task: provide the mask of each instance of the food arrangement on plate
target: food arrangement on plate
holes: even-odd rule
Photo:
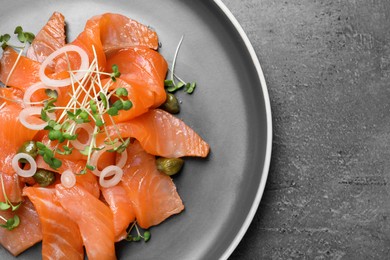
[[[0,243],[15,256],[42,240],[42,257],[56,259],[84,259],[84,248],[88,259],[115,259],[115,243],[125,239],[131,241],[150,240],[149,228],[159,224],[169,217],[182,211],[184,207],[171,176],[179,172],[186,156],[207,157],[210,146],[192,129],[173,114],[180,112],[179,104],[173,92],[182,89],[189,94],[195,90],[195,83],[187,83],[175,75],[174,66],[180,43],[170,70],[164,57],[158,52],[159,44],[157,33],[151,28],[120,14],[107,13],[95,16],[88,20],[83,31],[70,44],[65,41],[65,17],[56,11],[36,35],[25,31],[19,25],[14,32],[21,46],[11,44],[11,37],[8,33],[0,36],[3,52],[0,62],[0,80],[4,85],[0,90],[1,151],[0,158],[1,169],[0,214],[1,222]]]

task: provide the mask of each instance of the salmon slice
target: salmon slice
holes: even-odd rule
[[[142,91],[141,96],[144,100],[144,104],[148,106],[147,108],[160,106],[166,99],[166,94],[164,86],[164,82],[168,68],[168,64],[162,55],[157,52],[146,47],[137,46],[139,47],[132,47],[127,49],[123,49],[109,56],[107,60],[107,65],[106,70],[110,72],[113,65],[117,65],[121,74],[120,78],[140,91]],[[132,113],[130,111],[126,113]]]
[[[78,185],[74,186],[71,188],[66,188],[61,185],[56,185],[56,194],[62,206],[76,222],[80,230],[83,241],[86,251],[88,259],[94,260],[95,259],[116,259],[114,243],[115,237],[113,221],[113,215],[110,208],[83,188]]]
[[[20,57],[17,64],[18,54],[15,50],[8,46],[4,51],[2,57],[0,61],[0,81],[9,86],[17,88],[23,91],[28,87],[40,81],[39,77],[39,73],[40,63],[23,56]],[[9,75],[15,63],[16,65],[12,72],[10,76]],[[8,82],[6,81],[8,77]]]
[[[4,187],[5,193],[9,200],[13,203],[18,203],[22,201],[22,189],[24,185],[22,181],[21,182],[19,176],[15,173],[6,174],[4,173],[0,173],[1,174],[0,181],[2,179]],[[6,200],[4,196],[3,187],[0,182],[0,201],[2,202],[6,202]]]
[[[55,194],[55,189],[46,188],[26,187],[24,190],[24,195],[28,197],[34,205],[38,213],[42,228],[42,259],[84,259],[84,254],[83,243],[79,229],[77,225],[68,213],[62,207]]]
[[[24,92],[19,89],[16,88],[0,87],[0,103],[1,105],[4,101],[5,102],[8,104],[22,103]]]
[[[20,222],[19,226],[14,229],[10,231],[4,228],[0,228],[0,241],[1,245],[9,251],[12,255],[16,256],[42,240],[42,235],[41,226],[38,215],[33,205],[29,200],[25,200],[17,211],[13,212],[9,210],[5,211],[0,211],[0,215],[5,218],[8,219],[12,217],[16,214],[20,218]]]
[[[159,45],[157,33],[149,27],[123,15],[111,13],[107,13],[102,15],[93,17],[91,20],[100,20],[100,29],[101,39],[105,53],[115,50],[135,46],[145,46],[156,50]]]
[[[135,218],[135,214],[132,207],[132,203],[124,187],[120,184],[112,187],[106,188],[101,187],[102,194],[105,200],[108,204],[113,214],[114,221],[115,239],[116,242],[122,240],[126,238],[127,234],[126,230],[130,223],[134,222]]]
[[[169,158],[174,158],[186,156],[191,156],[206,157],[209,152],[209,145],[193,130],[181,120],[161,109],[154,109],[144,114],[126,122],[116,124],[116,126],[109,126],[107,127],[109,135],[113,137],[118,135],[117,130],[122,137],[122,138],[133,137],[137,139],[145,150],[151,154]],[[104,138],[104,135],[97,137],[100,138]]]
[[[14,173],[11,162],[13,157],[21,145],[26,141],[32,140],[38,131],[29,129],[22,125],[19,120],[19,114],[22,109],[18,104],[9,104],[0,109],[0,123],[2,127],[2,131],[0,131],[0,145],[1,149],[0,158],[0,168],[3,173],[12,174]],[[36,122],[40,122],[40,119],[36,118]]]
[[[139,144],[138,142],[135,142],[128,147],[128,163],[124,169],[124,174],[122,178],[122,183],[128,193],[135,212],[137,222],[141,227],[146,229],[152,226],[160,223],[172,215],[180,213],[184,208],[182,201],[177,192],[175,185],[170,177],[158,171],[156,167],[155,157],[145,152]]]
[[[33,60],[37,61],[41,63],[52,53],[65,45],[65,19],[63,15],[58,12],[54,12],[48,21],[42,29],[38,33],[30,46],[27,51],[27,57]]]

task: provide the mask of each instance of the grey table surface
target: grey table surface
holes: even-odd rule
[[[242,0],[223,0],[240,23],[251,41],[260,60],[267,81],[273,116],[273,149],[268,181],[260,206],[248,231],[230,259],[390,259],[390,148],[390,29],[390,2],[386,0]]]

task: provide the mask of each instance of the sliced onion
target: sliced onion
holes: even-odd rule
[[[75,134],[76,132],[76,130],[80,129],[80,128],[85,130],[88,134],[89,139],[85,142],[87,143],[81,143],[78,139],[70,141],[74,148],[78,149],[79,150],[84,150],[86,146],[90,143],[92,138],[94,129],[93,128],[90,124],[86,123],[82,123],[84,124],[77,124],[74,129]]]
[[[71,77],[64,79],[57,80],[49,78],[45,73],[46,67],[53,62],[54,59],[60,55],[64,54],[68,52],[77,52],[81,59],[81,64],[78,72],[74,74],[73,78],[77,81],[82,79],[87,72],[89,65],[89,58],[87,53],[81,48],[75,45],[67,45],[57,50],[48,56],[42,64],[39,71],[39,75],[40,79],[45,85],[55,87],[62,87],[71,85],[72,81]]]
[[[41,112],[42,108],[40,107],[26,107],[28,108],[24,108],[19,114],[19,121],[27,128],[34,130],[41,130],[45,128],[46,125],[47,127],[47,122],[41,121],[44,123],[40,124],[32,124],[28,122],[27,123],[27,118],[34,115],[41,115]],[[53,120],[56,120],[56,115],[53,113],[48,113],[49,118]]]
[[[76,177],[74,173],[70,170],[65,170],[61,175],[61,183],[64,187],[69,188],[73,187],[76,183]]]
[[[118,184],[121,180],[123,175],[123,171],[120,167],[113,165],[105,167],[103,170],[102,170],[99,178],[99,182],[100,186],[105,187],[105,188],[112,187]],[[110,179],[105,179],[106,177],[110,177]]]
[[[95,170],[91,171],[97,176],[100,176],[101,172],[98,168],[97,166],[100,158],[104,152],[108,152],[106,151],[114,148],[114,146],[112,145],[108,145],[104,148],[93,152],[91,156],[91,165],[92,165],[96,166]],[[127,150],[125,150],[121,153],[119,153],[120,155],[120,157],[115,166],[122,168],[125,166],[127,159]]]
[[[31,155],[24,153],[18,153],[13,157],[12,162],[12,166],[15,171],[19,176],[24,177],[32,177],[35,173],[37,169],[37,165],[34,159]],[[25,159],[30,165],[30,169],[26,170],[20,168],[19,161],[21,159]]]
[[[47,89],[58,90],[57,88],[53,87],[49,87],[44,84],[45,83],[39,82],[37,83],[36,83],[27,88],[25,93],[24,94],[23,98],[23,102],[25,106],[26,107],[30,107],[32,104],[31,100],[31,96],[37,91],[41,89]]]

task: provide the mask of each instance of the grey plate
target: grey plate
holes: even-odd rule
[[[197,81],[198,88],[192,96],[182,93],[178,94],[182,104],[182,111],[179,116],[211,144],[211,153],[206,160],[188,159],[182,173],[174,179],[186,208],[184,212],[151,229],[152,239],[147,243],[118,243],[117,255],[119,259],[226,259],[233,251],[246,231],[258,207],[266,181],[270,159],[272,135],[270,106],[265,81],[256,56],[245,34],[232,15],[220,1],[164,0],[118,0],[114,1],[98,0],[57,1],[43,0],[15,0],[2,3],[0,14],[0,34],[11,33],[18,24],[28,31],[37,32],[45,23],[54,10],[64,14],[68,23],[70,41],[82,30],[87,18],[105,12],[114,12],[124,14],[152,27],[158,32],[162,45],[161,52],[171,64],[175,49],[182,35],[184,39],[177,62],[176,73],[182,78],[188,81]],[[37,245],[19,256],[18,259],[34,259],[39,258],[41,246]],[[12,259],[11,255],[1,247],[0,252],[0,259]]]

